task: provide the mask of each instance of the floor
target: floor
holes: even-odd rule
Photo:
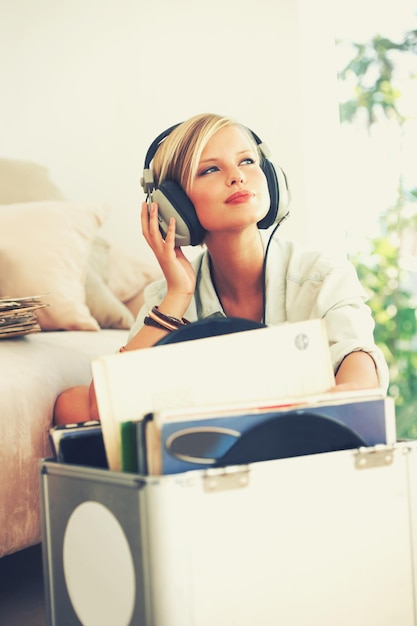
[[[27,549],[13,555],[0,558],[0,624],[6,626],[46,626],[46,619],[44,599],[41,546],[39,545]]]

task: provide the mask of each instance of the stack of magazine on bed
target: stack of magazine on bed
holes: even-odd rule
[[[29,296],[16,298],[4,297],[0,298],[0,338],[8,338],[20,336],[41,331],[36,314],[39,309],[48,306],[42,300],[42,296]]]
[[[380,389],[337,392],[333,390],[335,383],[324,322],[313,320],[188,341],[100,357],[92,362],[93,377],[101,423],[93,425],[104,449],[109,469],[149,475],[170,474],[193,470],[369,446],[392,444],[396,439],[394,402]],[[66,437],[76,436],[73,428]],[[77,428],[77,438],[83,433]]]

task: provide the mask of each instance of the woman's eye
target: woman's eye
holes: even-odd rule
[[[210,174],[214,172],[220,171],[220,167],[216,165],[212,165],[214,166],[207,167],[199,172],[199,176],[204,176]],[[256,160],[252,157],[246,157],[239,162],[239,166],[242,165],[250,165],[256,163]]]
[[[215,171],[218,171],[218,167],[216,166],[211,166],[207,168],[206,168],[199,173],[200,176],[203,176],[211,173]]]

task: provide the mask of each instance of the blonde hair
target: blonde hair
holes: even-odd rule
[[[252,142],[256,150],[260,153],[252,133],[245,127],[230,118],[214,114],[207,113],[195,116],[180,124],[162,141],[155,154],[152,165],[154,180],[156,186],[167,179],[176,181],[187,193],[196,174],[201,155],[207,144],[214,134],[225,127],[236,126],[242,129]]]

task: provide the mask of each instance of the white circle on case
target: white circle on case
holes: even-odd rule
[[[63,544],[63,566],[67,588],[74,610],[83,626],[126,626],[130,624],[134,608],[136,591],[134,565],[128,542],[121,525],[110,510],[98,502],[89,501],[81,504],[71,514],[65,532]]]

